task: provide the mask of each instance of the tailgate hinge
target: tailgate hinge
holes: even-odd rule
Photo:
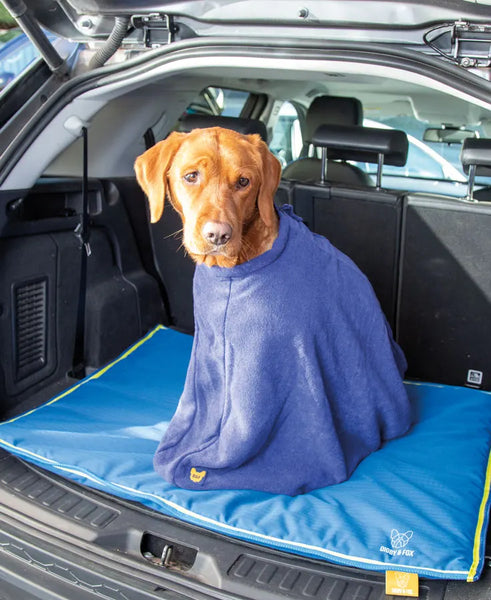
[[[172,43],[174,34],[177,30],[173,22],[173,18],[168,15],[160,13],[152,13],[143,15],[135,15],[131,18],[131,22],[134,28],[143,31],[142,42],[146,48],[155,48]]]
[[[472,68],[481,67],[489,67],[491,64],[491,25],[470,23],[465,21],[456,21],[458,22],[440,25],[428,31],[423,37],[425,43],[434,50],[448,59],[464,67]]]

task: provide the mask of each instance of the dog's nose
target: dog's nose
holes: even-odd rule
[[[229,241],[232,234],[232,227],[228,223],[213,221],[209,221],[205,223],[202,229],[202,234],[205,240],[212,244],[216,246],[221,246],[225,244]]]

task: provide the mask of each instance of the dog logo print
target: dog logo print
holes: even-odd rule
[[[410,580],[410,574],[408,573],[397,572],[396,579],[397,586],[401,588],[407,588]]]
[[[391,529],[391,542],[392,548],[396,549],[400,549],[406,547],[409,541],[413,535],[413,531],[407,531],[403,533],[398,532],[397,529]]]
[[[195,483],[201,483],[205,477],[207,472],[205,471],[207,470],[198,471],[193,467],[192,466],[190,473],[190,480]]]
[[[406,548],[413,537],[413,531],[410,530],[401,532],[394,528],[390,532],[390,547],[384,545],[380,546],[380,551],[391,556],[397,556],[414,557],[414,550]]]

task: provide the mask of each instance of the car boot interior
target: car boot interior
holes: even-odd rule
[[[410,385],[433,384],[480,392],[491,392],[491,235],[490,171],[491,105],[485,91],[467,72],[438,66],[433,57],[411,63],[410,52],[381,57],[358,48],[344,52],[286,44],[272,52],[257,41],[245,46],[227,39],[220,44],[177,42],[178,48],[147,59],[130,58],[124,68],[115,63],[51,101],[34,129],[22,138],[21,150],[7,161],[0,182],[0,357],[0,420],[7,422],[52,400],[112,363],[161,326],[192,336],[194,329],[192,289],[194,264],[183,249],[181,219],[168,201],[161,220],[150,224],[148,203],[134,176],[135,158],[172,132],[217,125],[262,136],[283,165],[284,173],[275,197],[277,207],[288,203],[309,228],[349,256],[367,276],[408,363],[406,377]],[[342,584],[349,563],[338,562],[330,576],[316,560],[267,549],[263,539],[245,541],[237,552],[234,538],[214,532],[201,541],[200,522],[189,521],[182,532],[173,517],[158,515],[123,495],[114,505],[109,492],[86,491],[34,466],[36,485],[52,480],[76,495],[95,522],[114,523],[106,532],[70,513],[70,519],[83,530],[86,542],[96,539],[102,553],[117,551],[130,570],[133,552],[154,584],[148,595],[153,598],[163,583],[150,570],[164,564],[172,546],[174,568],[181,576],[194,568],[193,583],[216,587],[244,598],[252,587],[256,597],[383,598],[382,581],[357,570],[355,580]],[[444,157],[422,139],[423,129],[444,123],[475,128],[483,143],[464,148],[447,145]],[[428,599],[463,599],[465,583],[432,581],[421,588]],[[16,472],[15,481],[33,476],[27,463],[1,450],[0,463]],[[186,598],[178,578],[170,583],[170,598]],[[490,572],[487,567],[475,590],[491,591]],[[409,526],[401,524],[396,534],[409,536]],[[118,515],[123,515],[130,529],[122,531]],[[192,597],[208,597],[200,587]],[[468,188],[469,169],[475,179]]]

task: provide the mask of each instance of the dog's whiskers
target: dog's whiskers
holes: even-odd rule
[[[164,237],[164,239],[168,239],[172,237],[176,238],[179,234],[183,233],[183,228],[182,228]]]
[[[247,258],[250,254],[254,254],[254,248],[251,242],[244,236],[242,236],[241,241],[241,253],[246,259],[247,261]]]

